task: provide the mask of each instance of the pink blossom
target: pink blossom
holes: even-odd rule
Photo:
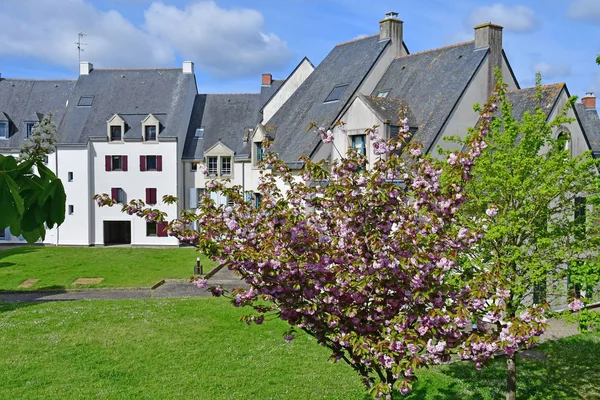
[[[491,206],[486,210],[486,214],[490,217],[495,217],[497,215],[498,211],[497,207],[493,206]]]
[[[198,279],[193,282],[194,285],[201,289],[203,289],[207,287],[207,279]]]
[[[571,311],[575,312],[579,311],[585,307],[583,302],[579,299],[575,299],[568,305]]]

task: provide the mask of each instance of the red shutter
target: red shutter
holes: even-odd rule
[[[157,225],[157,236],[160,237],[166,237],[168,236],[167,231],[167,223],[165,222],[159,222]]]
[[[163,156],[159,155],[157,157],[157,171],[162,171],[162,157]]]
[[[112,170],[111,165],[111,157],[110,155],[106,155],[105,158],[105,171],[110,171]]]
[[[128,156],[124,155],[123,157],[122,155],[122,171],[127,171],[128,169]]]
[[[111,188],[111,199],[116,201],[118,197],[118,188]]]
[[[155,188],[151,189],[152,198],[153,202],[153,204],[157,204],[157,190],[158,189]]]
[[[152,204],[151,193],[151,189],[147,188],[145,189],[146,193],[146,204]]]
[[[140,171],[146,171],[146,156],[140,156]]]

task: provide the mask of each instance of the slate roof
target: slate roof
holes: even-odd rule
[[[262,98],[260,93],[252,93],[248,94],[200,94],[196,96],[194,106],[185,144],[183,158],[188,159],[203,160],[204,152],[220,141],[236,153],[244,152],[243,138],[248,128],[254,129],[259,121],[259,111],[262,105]],[[194,139],[195,132],[198,127],[204,127],[204,139]]]
[[[407,118],[409,127],[414,127],[418,126],[416,117],[410,109],[409,103],[406,99],[385,98],[373,96],[366,96],[362,95],[358,95],[371,110],[382,122],[389,121],[391,125],[400,126],[402,118]]]
[[[533,112],[535,107],[539,107],[548,115],[549,115],[558,99],[558,96],[565,87],[565,83],[557,83],[559,84],[544,85],[540,87],[541,92],[538,100],[537,88],[533,87],[507,91],[507,99],[513,106],[513,117],[520,121],[525,113],[526,111]]]
[[[486,56],[488,49],[475,50],[473,41],[399,57],[394,60],[371,94],[375,96],[382,90],[391,90],[387,99],[407,99],[411,110],[415,117],[418,128],[412,139],[423,143],[427,152],[431,148],[449,116]]]
[[[575,103],[575,111],[584,130],[584,134],[587,138],[590,145],[591,149],[596,157],[600,151],[600,119],[597,110],[594,108],[589,110],[583,103]]]
[[[17,149],[21,147],[25,138],[25,122],[38,122],[44,114],[52,113],[54,122],[58,127],[65,111],[66,104],[75,84],[75,80],[38,80],[16,79],[0,79],[0,119],[8,118],[10,127],[10,135],[8,140],[0,140],[0,149]]]
[[[173,138],[187,131],[187,118],[184,112],[185,100],[191,90],[195,91],[195,74],[184,74],[181,68],[169,68],[167,69],[93,69],[89,75],[81,75],[77,81],[70,100],[70,104],[59,128],[59,142],[66,144],[86,144],[89,138],[106,138],[107,122],[115,113],[126,121],[124,139],[142,139],[142,130],[141,121],[151,113],[161,122],[158,138]],[[92,106],[78,106],[81,96],[94,96]]]
[[[319,126],[330,126],[339,115],[343,108],[351,98],[365,77],[382,53],[385,47],[389,44],[389,40],[379,41],[379,35],[373,36],[337,45],[326,57],[313,72],[265,125],[275,127],[275,138],[272,149],[277,152],[282,160],[289,163],[296,162],[301,155],[310,155],[319,143],[319,138],[314,134],[306,132],[312,121]],[[349,84],[338,101],[323,104],[325,100],[335,86],[341,84]]]

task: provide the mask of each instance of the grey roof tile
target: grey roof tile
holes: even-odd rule
[[[106,122],[116,113],[126,121],[125,139],[142,139],[141,122],[148,114],[152,114],[162,122],[158,137],[169,138],[177,137],[183,129],[187,130],[187,122],[184,117],[184,103],[189,90],[195,90],[195,79],[193,74],[184,74],[180,68],[170,68],[166,69],[94,69],[87,75],[80,76],[71,97],[70,104],[59,129],[60,143],[71,144],[86,144],[89,138],[106,138]],[[81,96],[94,96],[92,106],[77,106]]]
[[[196,97],[184,149],[183,158],[188,159],[203,160],[204,152],[220,141],[231,149],[237,154],[245,152],[243,138],[248,128],[254,129],[259,121],[259,110],[261,106],[261,94],[257,93],[247,94],[200,94]],[[195,132],[198,127],[204,127],[204,139],[194,139]]]
[[[584,131],[584,133],[590,145],[592,151],[596,154],[600,152],[600,118],[596,109],[589,109],[582,103],[575,104],[575,109]]]
[[[487,53],[487,49],[474,50],[474,42],[465,42],[446,47],[399,57],[394,60],[372,93],[373,97],[382,90],[390,90],[388,98],[404,99],[408,100],[410,108],[416,119],[417,130],[412,139],[422,142],[427,150],[434,144],[446,121],[477,70],[482,63]]]
[[[534,111],[536,107],[540,107],[547,115],[549,115],[558,99],[558,96],[565,87],[564,83],[557,84],[545,85],[540,87],[540,94],[539,99],[536,87],[518,89],[516,90],[511,90],[507,92],[507,100],[513,105],[513,117],[520,121],[526,112],[529,111],[530,113]]]
[[[389,121],[390,124],[398,126],[401,125],[401,119],[406,118],[408,119],[408,125],[411,127],[417,127],[417,120],[414,114],[410,109],[409,102],[405,99],[386,98],[373,96],[365,96],[361,94],[360,97],[382,122]]]
[[[274,127],[276,133],[272,149],[279,153],[280,158],[286,162],[296,162],[301,155],[310,155],[319,143],[319,138],[314,134],[305,132],[312,122],[320,126],[330,126],[353,95],[384,49],[390,41],[379,41],[379,36],[375,35],[370,37],[340,44],[336,46],[286,102],[265,125]],[[325,100],[335,86],[341,84],[349,84],[338,101],[323,104]]]
[[[8,140],[0,140],[0,149],[17,149],[21,147],[25,139],[25,122],[38,122],[41,115],[52,113],[55,125],[59,126],[65,112],[66,103],[75,85],[75,80],[39,80],[17,79],[0,79],[0,111],[4,113],[10,122],[10,136]]]

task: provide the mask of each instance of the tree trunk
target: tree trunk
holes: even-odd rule
[[[516,372],[516,362],[515,355],[507,357],[507,379],[506,396],[506,400],[516,400],[517,379]]]

